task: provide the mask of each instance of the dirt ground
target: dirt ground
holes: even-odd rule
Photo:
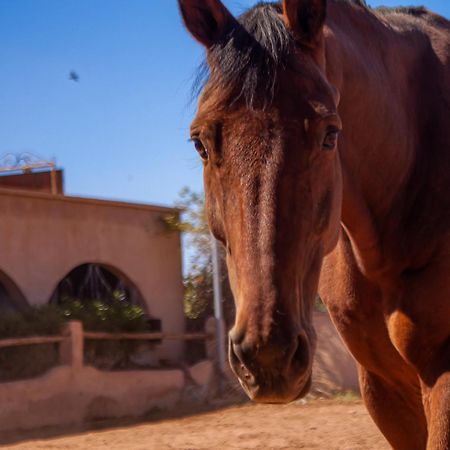
[[[20,443],[0,447],[19,450],[51,450],[55,449],[74,450],[155,450],[178,449],[182,450],[271,449],[378,450],[387,450],[389,447],[368,416],[361,402],[357,400],[346,401],[338,400],[315,400],[286,406],[249,404],[178,418],[150,419],[144,423],[134,424],[127,422],[117,423],[111,428],[74,433],[60,437],[49,437],[47,432],[36,433]],[[10,442],[25,437],[16,435]]]

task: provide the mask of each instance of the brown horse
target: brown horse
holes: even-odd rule
[[[206,199],[210,229],[226,248],[229,273],[237,310],[235,325],[230,334],[229,361],[247,394],[258,402],[289,402],[308,392],[315,339],[311,318],[312,303],[319,290],[336,326],[359,365],[361,391],[370,414],[391,445],[398,450],[450,450],[450,22],[423,8],[369,9],[362,0],[316,0],[285,0],[281,3],[260,3],[236,20],[219,0],[179,0],[182,17],[191,34],[206,47],[209,72],[190,134],[203,161]]]

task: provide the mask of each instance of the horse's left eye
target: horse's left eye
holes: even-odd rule
[[[193,141],[196,150],[202,159],[202,160],[207,161],[209,156],[206,148],[200,139],[196,138],[192,138],[192,143]]]
[[[325,150],[332,150],[336,147],[337,143],[338,136],[339,130],[335,129],[329,129],[327,133],[322,144],[322,148]]]

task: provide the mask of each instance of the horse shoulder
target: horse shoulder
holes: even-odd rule
[[[403,358],[416,367],[422,378],[427,379],[431,382],[433,378],[438,377],[442,372],[450,370],[450,233],[445,240],[441,241],[439,250],[427,265],[417,270],[407,271],[404,274],[402,295],[391,305],[391,311],[387,323],[390,336],[393,343]]]
[[[353,255],[350,243],[342,231],[337,248],[324,258],[319,285],[319,294],[326,305],[333,323],[357,362],[371,372],[384,378],[411,384],[416,384],[417,380],[415,375],[396,349],[391,340],[387,326],[382,292],[379,287],[370,282],[362,275],[358,268]]]

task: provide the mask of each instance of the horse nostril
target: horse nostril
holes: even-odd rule
[[[255,378],[254,376],[246,364],[249,364],[249,361],[246,361],[246,357],[245,350],[240,344],[233,344],[230,338],[229,353],[230,361],[231,365],[234,369],[239,378],[244,381],[248,385],[255,384]]]
[[[255,354],[257,351],[257,346],[255,346],[250,343],[245,341],[246,340],[235,341],[231,338],[231,347],[232,351],[239,362],[247,368],[252,365]]]

